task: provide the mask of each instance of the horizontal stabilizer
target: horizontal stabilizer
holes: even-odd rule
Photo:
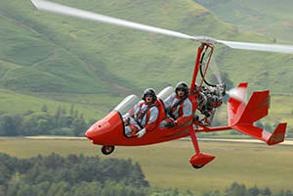
[[[280,143],[284,141],[286,131],[286,127],[287,123],[280,123],[276,128],[273,133],[271,133],[261,128],[257,127],[254,126],[250,124],[246,124],[236,125],[232,127],[232,128],[237,130],[256,139],[261,140],[265,142],[269,145],[272,145]]]

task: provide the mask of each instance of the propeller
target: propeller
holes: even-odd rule
[[[246,96],[246,90],[248,89],[241,87],[235,87],[228,90],[225,89],[225,87],[221,87],[223,88],[223,92],[230,97],[235,99],[241,102],[245,102],[247,97]],[[219,71],[219,69],[216,63],[214,62],[213,61],[211,68],[216,79],[219,85],[224,84],[223,81],[223,80]]]
[[[121,26],[139,30],[144,31],[156,33],[165,35],[185,39],[187,39],[204,43],[216,44],[219,43],[234,49],[252,50],[259,51],[286,53],[293,54],[293,46],[291,45],[264,44],[259,43],[245,42],[240,42],[221,40],[216,39],[211,37],[203,36],[193,36],[178,32],[166,29],[151,26],[133,22],[116,18],[98,14],[92,12],[79,9],[48,1],[42,0],[31,0],[31,1],[37,9],[55,13],[79,18],[89,20]]]
[[[246,94],[246,90],[248,89],[241,87],[235,87],[231,89],[226,91],[226,94],[230,95],[228,96],[235,99],[241,102],[246,102],[247,99]]]
[[[226,92],[224,93],[230,97],[235,99],[241,102],[246,102],[247,96],[246,98],[246,93],[247,89],[242,87],[234,87],[228,90],[227,91],[224,87],[223,91]],[[223,80],[220,73],[219,68],[216,62],[215,61],[211,61],[211,69],[219,85],[220,84],[224,84]]]

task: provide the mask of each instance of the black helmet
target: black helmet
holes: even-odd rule
[[[142,99],[145,101],[146,96],[148,95],[152,97],[154,102],[155,100],[156,102],[157,98],[156,94],[154,90],[155,89],[150,88],[146,88],[148,89],[144,89],[146,90],[144,91]]]
[[[187,95],[189,90],[188,86],[186,82],[180,81],[182,82],[178,82],[175,88],[175,91],[177,95],[177,91],[180,90],[184,91],[185,93],[185,95]]]

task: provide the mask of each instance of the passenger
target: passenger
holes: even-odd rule
[[[161,126],[166,127],[183,126],[187,124],[188,122],[192,120],[192,103],[190,99],[188,97],[189,93],[189,89],[187,83],[182,81],[183,82],[180,82],[176,85],[175,92],[168,97],[165,102],[164,102],[167,114],[169,118],[165,120],[161,123]]]
[[[137,136],[138,138],[142,137],[145,133],[154,129],[157,125],[157,121],[159,114],[159,112],[157,104],[157,97],[154,90],[155,89],[149,88],[144,91],[143,98],[142,96],[143,101],[141,101],[130,110],[123,118],[123,119],[125,126],[125,135],[128,137],[133,137]]]

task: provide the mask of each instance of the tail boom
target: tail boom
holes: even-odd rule
[[[269,145],[274,145],[283,142],[285,137],[287,123],[280,123],[276,128],[273,133],[271,133],[262,128],[254,126],[250,124],[241,124],[233,126],[232,127],[232,128],[241,132],[245,134],[253,137],[253,138],[261,140],[265,142]]]

